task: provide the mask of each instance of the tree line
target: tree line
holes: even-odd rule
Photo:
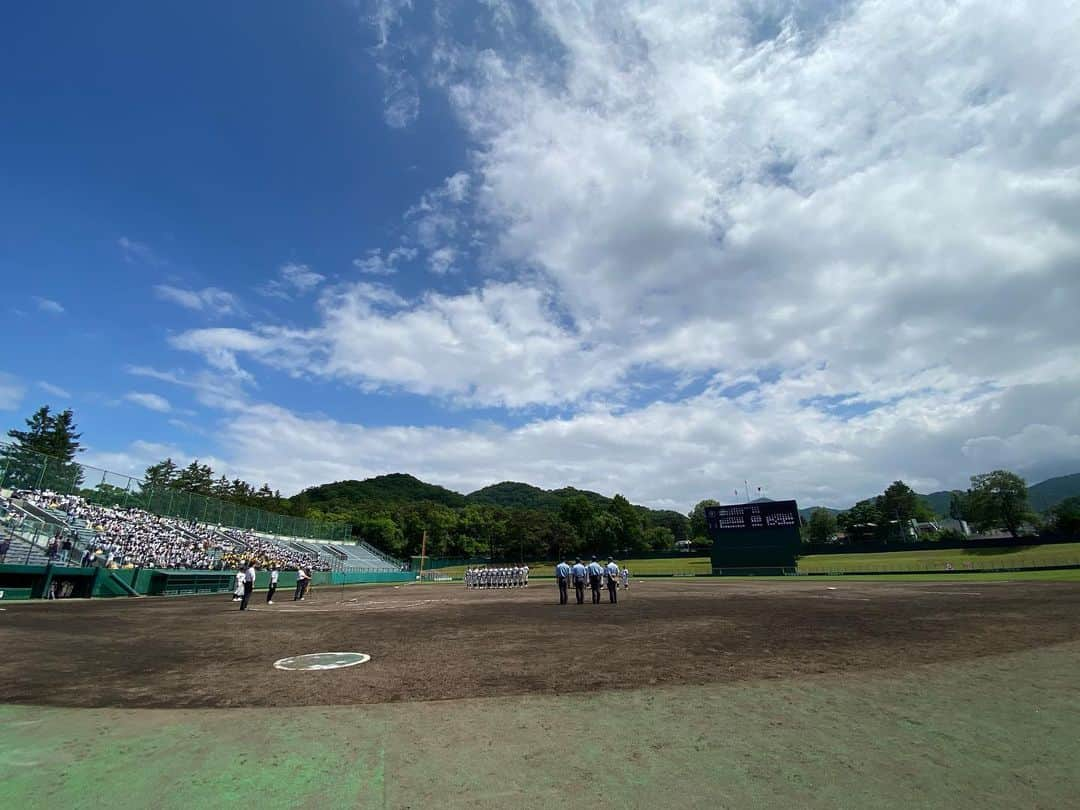
[[[354,535],[399,558],[420,554],[426,532],[429,556],[534,560],[593,554],[625,556],[690,547],[703,551],[709,544],[704,510],[720,502],[710,499],[699,501],[688,514],[635,506],[620,494],[611,498],[572,489],[549,491],[507,482],[464,496],[401,474],[313,487],[289,498],[264,483],[259,488],[239,478],[230,479],[197,459],[182,467],[168,457],[146,468],[137,493],[188,492],[282,515],[351,524]],[[84,491],[84,471],[75,458],[83,450],[72,410],[56,412],[43,405],[26,420],[26,428],[7,431],[12,443],[0,451],[7,487],[43,488],[109,497],[122,491],[105,483]],[[1027,523],[1067,534],[1080,533],[1080,497],[1068,498],[1041,520],[1028,505],[1026,481],[1015,473],[999,470],[972,477],[970,489],[952,493],[949,516],[970,522],[977,531],[1005,528],[1016,537]],[[903,481],[895,481],[879,496],[861,501],[839,515],[823,509],[815,510],[803,526],[804,538],[813,543],[834,542],[841,533],[849,543],[904,541],[912,521],[927,521],[936,517],[928,505]],[[43,467],[39,453],[51,458]]]
[[[1009,470],[997,470],[970,477],[969,489],[950,493],[948,518],[967,522],[977,532],[1005,530],[1015,539],[1025,532],[1044,532],[1064,536],[1080,536],[1080,497],[1068,497],[1043,515],[1036,513],[1029,504],[1028,485],[1024,478]],[[930,522],[939,516],[903,481],[894,481],[881,495],[861,501],[851,508],[836,515],[825,509],[814,509],[806,523],[804,535],[806,541],[817,544],[835,542],[841,533],[848,544],[902,542],[915,539],[912,535],[912,522]],[[963,533],[949,528],[941,531],[920,533],[920,540],[963,540]]]

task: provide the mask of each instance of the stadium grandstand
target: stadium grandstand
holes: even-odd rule
[[[281,570],[394,572],[408,566],[364,542],[352,539],[351,527],[269,513],[178,490],[155,491],[135,479],[79,465],[76,474],[55,475],[56,460],[36,453],[23,454],[18,465],[7,464],[0,473],[0,535],[9,542],[5,561],[9,564],[42,565],[50,563],[78,566],[204,570],[228,570],[253,562],[259,568],[277,567]],[[80,483],[73,487],[57,487],[66,479]],[[81,482],[97,480],[96,486],[86,487]],[[47,484],[51,486],[17,486],[28,483]]]

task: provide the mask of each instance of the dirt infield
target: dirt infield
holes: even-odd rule
[[[976,582],[938,583],[654,580],[634,584],[617,605],[557,605],[553,584],[521,590],[473,592],[454,586],[410,586],[317,591],[304,603],[293,603],[287,594],[271,607],[256,593],[252,610],[242,614],[228,597],[44,602],[7,605],[0,615],[0,702],[82,707],[312,706],[623,689],[654,685],[703,684],[875,669],[903,672],[921,664],[983,657],[1080,639],[1080,585],[1062,583]],[[368,653],[370,662],[344,669],[313,672],[281,671],[272,665],[282,657],[332,651]]]

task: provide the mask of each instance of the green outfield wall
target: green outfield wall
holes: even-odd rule
[[[3,599],[45,598],[55,586],[58,598],[117,597],[227,593],[234,589],[236,572],[232,569],[219,571],[141,568],[127,569],[84,568],[58,565],[5,565],[0,565],[0,591],[4,591]],[[312,581],[314,587],[322,585],[339,586],[358,584],[407,582],[415,579],[411,572],[351,570],[353,571],[313,572]],[[293,589],[296,584],[296,571],[282,571],[279,575],[278,589]],[[256,578],[256,590],[265,590],[269,583],[269,571],[258,571]]]

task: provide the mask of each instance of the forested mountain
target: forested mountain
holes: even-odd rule
[[[311,487],[294,496],[290,500],[313,506],[337,504],[352,505],[376,502],[393,504],[425,501],[453,507],[460,507],[466,505],[466,498],[461,494],[440,486],[426,483],[409,474],[394,473],[361,480],[347,480]]]
[[[1036,512],[1045,512],[1070,497],[1080,496],[1080,472],[1069,475],[1055,477],[1029,487],[1028,491],[1029,503]]]
[[[580,496],[585,498],[593,505],[599,507],[608,507],[613,499],[595,492],[568,487],[552,490],[546,490],[524,483],[507,481],[480,489],[465,496],[467,502],[514,508],[526,508],[554,512],[558,512],[567,501]],[[635,507],[649,512],[656,511],[643,507]]]

